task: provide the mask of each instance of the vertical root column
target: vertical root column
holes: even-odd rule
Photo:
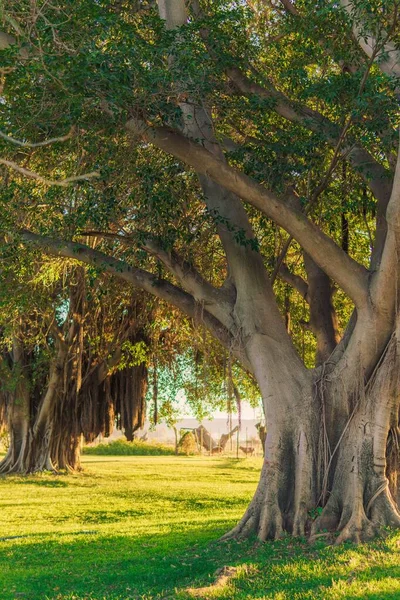
[[[0,463],[0,474],[25,474],[28,470],[26,465],[27,445],[28,441],[25,436],[19,443],[16,443],[13,434],[11,438],[10,446],[6,455]]]
[[[283,465],[282,464],[283,453],[281,440],[277,440],[275,444],[270,433],[267,437],[265,450],[266,454],[264,461],[258,486],[254,496],[250,504],[243,517],[236,527],[222,537],[222,540],[237,538],[244,538],[254,534],[262,541],[269,539],[276,539],[282,536],[283,532],[283,515],[279,503],[279,498],[282,492],[282,484],[284,477]]]
[[[313,469],[314,461],[311,445],[304,431],[297,431],[283,437],[275,438],[269,434],[266,441],[266,455],[261,474],[260,482],[252,501],[242,519],[235,528],[221,539],[245,537],[255,533],[261,541],[280,538],[285,531],[295,535],[305,535],[309,519],[308,512],[312,507],[315,494],[314,475]]]
[[[261,504],[260,511],[258,529],[258,538],[262,541],[269,539],[278,539],[283,535],[284,527],[284,520],[282,511],[279,502],[279,498],[282,493],[282,486],[284,478],[281,461],[279,460],[275,462],[266,461],[266,484],[264,493]],[[280,458],[280,451],[276,458]]]
[[[312,535],[323,529],[340,532],[336,542],[338,544],[348,540],[357,543],[370,539],[376,535],[380,527],[400,527],[400,517],[390,492],[387,479],[385,475],[385,466],[382,462],[382,452],[377,452],[377,447],[373,442],[376,425],[364,418],[360,418],[357,425],[351,427],[341,449],[336,469],[332,492],[322,514],[313,525]]]
[[[297,435],[297,443],[295,449],[295,475],[294,498],[294,518],[292,532],[294,536],[304,536],[309,522],[309,511],[315,504],[315,470],[313,449],[310,440],[302,429]]]

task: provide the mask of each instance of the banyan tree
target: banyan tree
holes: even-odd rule
[[[80,469],[80,447],[82,437],[90,441],[100,434],[109,435],[117,423],[131,439],[135,430],[143,426],[146,412],[145,397],[147,382],[146,351],[146,339],[143,333],[144,311],[137,317],[139,299],[132,303],[130,295],[129,311],[125,310],[120,296],[98,302],[93,289],[89,300],[84,268],[74,268],[70,273],[68,310],[63,323],[58,323],[55,314],[50,327],[41,319],[19,317],[13,325],[11,339],[4,339],[1,365],[3,374],[0,402],[3,425],[7,427],[10,439],[8,451],[0,466],[1,473],[23,473],[43,470]]]
[[[398,130],[400,58],[397,0],[343,0],[339,3],[298,0],[255,2],[159,0],[157,7],[151,3],[71,2],[68,20],[52,29],[46,24],[56,22],[60,1],[46,5],[46,17],[33,14],[28,1],[9,2],[2,41],[10,76],[6,74],[1,108],[5,111],[2,166],[5,170],[4,230],[13,237],[16,253],[24,253],[28,247],[69,260],[77,260],[143,290],[176,307],[208,331],[257,380],[263,399],[267,428],[265,458],[257,491],[242,520],[229,535],[277,538],[285,532],[301,535],[326,529],[337,534],[338,541],[366,539],[383,526],[400,527],[397,479],[400,393],[399,315],[400,173]],[[41,150],[21,157],[21,147],[38,144]],[[313,524],[311,517],[316,507],[323,509]],[[32,210],[38,210],[39,222],[31,220]],[[281,282],[286,286],[282,303]],[[18,22],[18,36],[11,24]]]

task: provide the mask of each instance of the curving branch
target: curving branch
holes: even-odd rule
[[[140,136],[146,141],[171,154],[192,167],[199,173],[208,177],[264,213],[295,238],[302,247],[329,276],[345,291],[358,307],[364,306],[368,298],[368,271],[348,255],[328,236],[324,233],[301,212],[280,199],[264,187],[246,175],[217,158],[204,148],[175,131],[164,127],[150,128],[143,122],[133,118],[126,125],[128,131],[136,137]]]
[[[66,141],[72,138],[75,132],[75,127],[72,127],[66,135],[58,137],[51,138],[37,143],[26,142],[14,138],[1,131],[0,132],[0,137],[9,142],[20,147],[29,148],[36,148],[45,146],[60,142]]]
[[[281,263],[279,268],[278,275],[284,282],[288,284],[296,290],[307,303],[309,301],[308,294],[308,284],[302,277],[291,272],[285,263]]]
[[[226,326],[231,329],[234,325],[232,314],[235,299],[229,291],[223,288],[217,288],[210,284],[195,268],[192,264],[182,258],[174,251],[167,252],[154,238],[148,238],[141,244],[144,249],[158,258],[165,266],[176,278],[182,287],[194,297],[199,302],[203,303],[207,310],[212,314]]]
[[[253,95],[263,99],[274,100],[273,110],[285,119],[301,125],[310,130],[323,135],[329,145],[336,149],[341,138],[341,128],[317,111],[304,106],[292,105],[291,101],[281,92],[277,90],[271,85],[267,88],[251,80],[239,68],[230,68],[227,74],[240,92],[244,95]],[[370,188],[376,199],[386,207],[390,197],[392,178],[392,174],[388,171],[366,150],[355,140],[349,139],[341,140],[340,154],[350,162]]]
[[[86,181],[91,179],[100,177],[100,173],[96,171],[87,173],[80,175],[73,176],[63,179],[59,179],[55,180],[46,178],[42,176],[37,173],[23,167],[12,161],[0,158],[0,163],[10,168],[31,179],[33,179],[45,185],[54,186],[66,187],[73,183],[80,181]]]
[[[150,254],[157,257],[185,290],[193,296],[197,302],[201,302],[206,307],[208,311],[230,329],[233,325],[232,313],[234,306],[235,297],[231,290],[222,287],[217,288],[210,284],[197,270],[193,265],[184,259],[174,250],[166,251],[158,240],[146,234],[144,241],[137,242],[141,248]],[[132,243],[132,237],[111,232],[93,231],[81,231],[82,236],[98,237],[116,240],[122,243]]]
[[[195,321],[201,321],[214,337],[226,348],[233,353],[246,369],[252,372],[252,368],[240,343],[222,323],[212,315],[189,294],[166,280],[159,278],[153,274],[144,270],[130,265],[124,261],[114,258],[80,243],[42,236],[27,230],[21,230],[17,232],[23,241],[27,243],[32,243],[40,247],[45,252],[60,257],[76,260],[92,266],[121,279],[132,285],[141,289],[173,305]]]
[[[390,321],[393,317],[394,313],[398,310],[399,294],[400,272],[399,266],[400,246],[400,151],[397,158],[397,165],[391,198],[388,207],[386,215],[388,227],[388,231],[381,261],[379,267],[372,277],[371,286],[371,297],[374,304],[383,317]]]

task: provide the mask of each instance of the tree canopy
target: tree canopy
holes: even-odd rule
[[[204,329],[258,382],[268,424],[263,473],[256,496],[233,536],[256,531],[261,539],[280,536],[284,529],[299,535],[309,531],[309,509],[320,503],[325,508],[313,531],[326,527],[342,531],[339,540],[370,536],[381,524],[398,525],[397,482],[399,403],[397,388],[398,223],[400,211],[400,168],[398,161],[400,46],[397,0],[376,0],[243,2],[162,0],[158,3],[103,0],[32,5],[28,2],[10,2],[2,14],[1,56],[3,84],[0,122],[1,230],[8,254],[18,257],[31,252],[86,263],[95,273],[112,275],[174,307]]]

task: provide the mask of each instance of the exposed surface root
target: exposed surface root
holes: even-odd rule
[[[332,495],[322,513],[313,524],[310,538],[311,542],[322,534],[320,532],[340,533],[336,541],[336,545],[346,541],[357,543],[364,542],[378,535],[380,528],[389,526],[390,527],[400,528],[400,515],[390,494],[387,484],[378,486],[365,508],[360,496],[356,501],[346,502],[341,510]]]
[[[375,498],[373,504],[370,500],[370,520],[377,526],[387,526],[396,528],[400,528],[400,514],[387,486],[386,486],[382,493],[381,493]]]
[[[302,429],[297,428],[292,432],[287,424],[284,435],[271,436],[266,442],[266,456],[262,470],[259,484],[253,499],[244,516],[235,528],[223,536],[222,540],[247,537],[255,533],[260,541],[281,538],[285,532],[298,536],[305,536],[309,529],[310,521],[308,513],[313,504],[314,490],[313,477],[313,455],[310,440],[304,433]]]
[[[292,532],[293,536],[299,536],[303,537],[306,535],[309,528],[310,518],[309,520],[308,512],[305,506],[301,506],[303,507],[299,507],[295,515]]]
[[[281,512],[277,505],[273,506],[265,505],[261,514],[258,535],[259,541],[265,541],[268,539],[278,539],[282,537],[284,532],[283,525],[283,520]]]
[[[28,452],[29,440],[23,443],[18,453],[14,448],[10,447],[8,453],[0,463],[0,474],[8,475],[9,474],[16,474],[25,475],[29,473],[36,473],[45,471],[49,471],[53,473],[58,473],[52,462],[47,448],[38,449],[35,453],[35,448],[31,448]]]
[[[236,526],[221,537],[219,541],[226,541],[232,539],[239,539],[248,537],[257,531],[259,519],[257,515],[257,511],[255,506],[256,502],[255,503],[256,498],[253,498],[253,500],[249,506],[245,514]]]
[[[350,541],[357,543],[367,541],[377,535],[377,528],[366,516],[363,508],[359,507],[352,515],[350,519],[342,530],[335,543],[339,544],[345,541]]]
[[[282,537],[284,529],[282,512],[278,502],[278,497],[281,481],[281,471],[277,467],[276,463],[271,464],[267,459],[263,466],[260,482],[252,501],[243,517],[236,527],[226,534],[220,539],[224,540],[247,537],[255,533],[260,540],[275,539]]]
[[[228,566],[224,566],[216,572],[217,578],[215,582],[211,585],[200,588],[188,588],[186,591],[195,597],[201,597],[205,595],[216,591],[222,588],[228,584],[231,579],[235,576],[238,570],[237,567]]]

